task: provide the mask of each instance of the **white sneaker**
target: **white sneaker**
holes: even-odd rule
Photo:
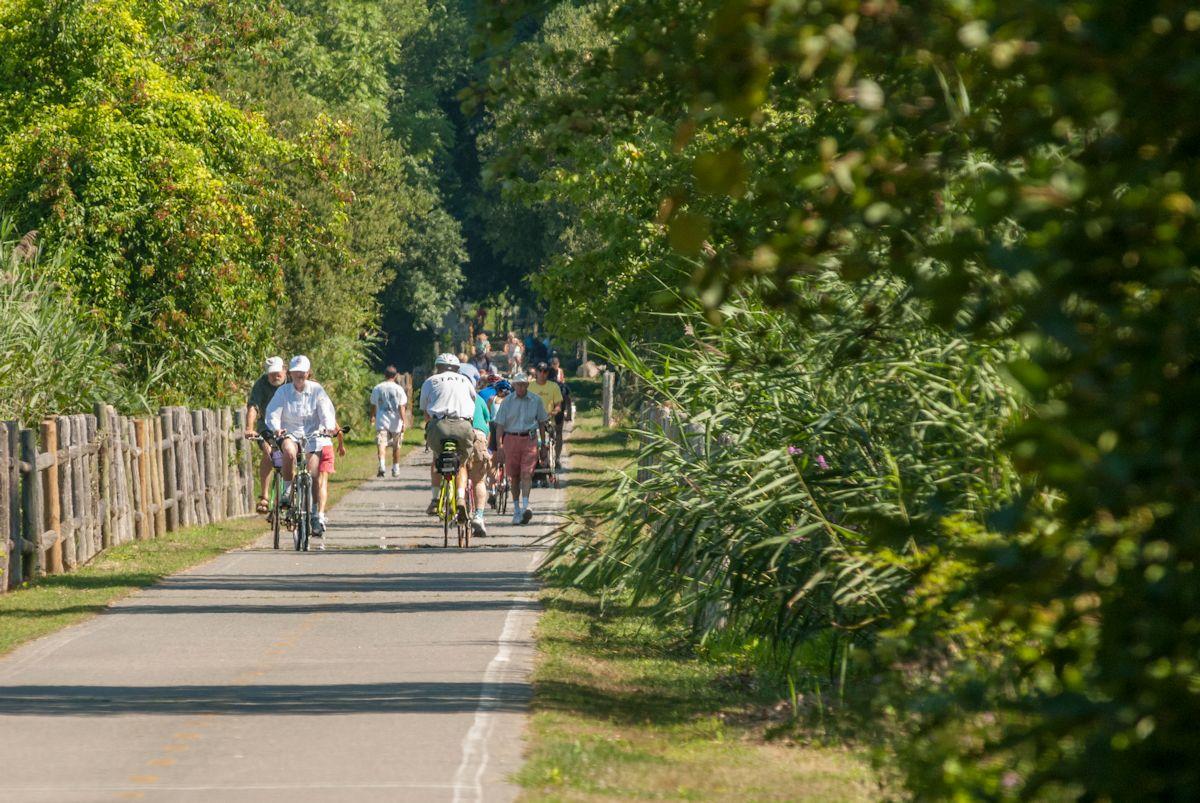
[[[522,523],[522,514],[519,505],[514,505],[513,514],[511,521],[512,525],[518,525]]]
[[[400,468],[398,464],[393,464],[391,471],[391,477],[396,478],[400,476]]]

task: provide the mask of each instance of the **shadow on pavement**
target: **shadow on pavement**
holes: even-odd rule
[[[254,715],[319,715],[471,712],[481,707],[491,711],[520,712],[526,709],[531,691],[526,683],[489,684],[452,682],[412,682],[400,683],[281,685],[91,686],[87,685],[17,686],[0,689],[0,716],[105,716],[139,714],[177,716],[203,714]]]
[[[468,611],[541,610],[534,601],[518,601],[503,598],[478,600],[434,600],[415,602],[339,602],[304,604],[289,603],[273,604],[231,603],[203,604],[150,604],[124,605],[108,609],[111,615],[148,615],[171,614],[211,615],[234,614],[288,614],[339,613],[369,614],[388,613],[395,614],[464,612]]]
[[[363,574],[343,573],[224,575],[177,575],[164,580],[154,588],[155,592],[167,591],[236,590],[272,591],[284,593],[305,592],[378,592],[401,593],[428,592],[520,592],[530,590],[531,579],[528,573],[515,571],[496,571],[492,572],[416,572]]]

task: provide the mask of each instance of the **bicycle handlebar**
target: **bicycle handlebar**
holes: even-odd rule
[[[351,431],[351,425],[346,425],[334,430],[318,430],[314,432],[306,433],[299,433],[299,437],[310,439],[318,437],[335,437],[341,434],[345,434]],[[267,433],[269,439],[278,441],[281,435],[291,435],[296,434],[283,430]],[[245,435],[246,439],[253,441],[263,441],[267,439],[259,435],[255,434],[253,435]]]

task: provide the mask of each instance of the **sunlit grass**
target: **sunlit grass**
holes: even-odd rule
[[[765,738],[775,728],[779,689],[749,680],[735,660],[697,655],[682,624],[672,625],[615,601],[603,607],[598,599],[578,591],[558,589],[543,593],[544,613],[537,629],[538,661],[534,679],[533,716],[527,744],[527,762],[515,777],[528,801],[589,801],[617,799],[846,801],[879,799],[882,792],[868,763],[859,752],[839,744],[805,744]],[[604,429],[586,391],[579,395],[581,414],[570,442],[569,505],[577,514],[597,499],[618,474],[630,470],[636,451],[623,434]]]

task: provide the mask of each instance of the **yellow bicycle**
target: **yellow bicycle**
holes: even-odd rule
[[[437,515],[443,525],[443,547],[448,548],[450,529],[455,527],[457,535],[457,544],[459,548],[469,547],[470,537],[470,529],[467,510],[457,503],[457,477],[462,458],[454,441],[447,440],[442,443],[441,452],[435,457],[438,474],[442,475],[437,505]]]

